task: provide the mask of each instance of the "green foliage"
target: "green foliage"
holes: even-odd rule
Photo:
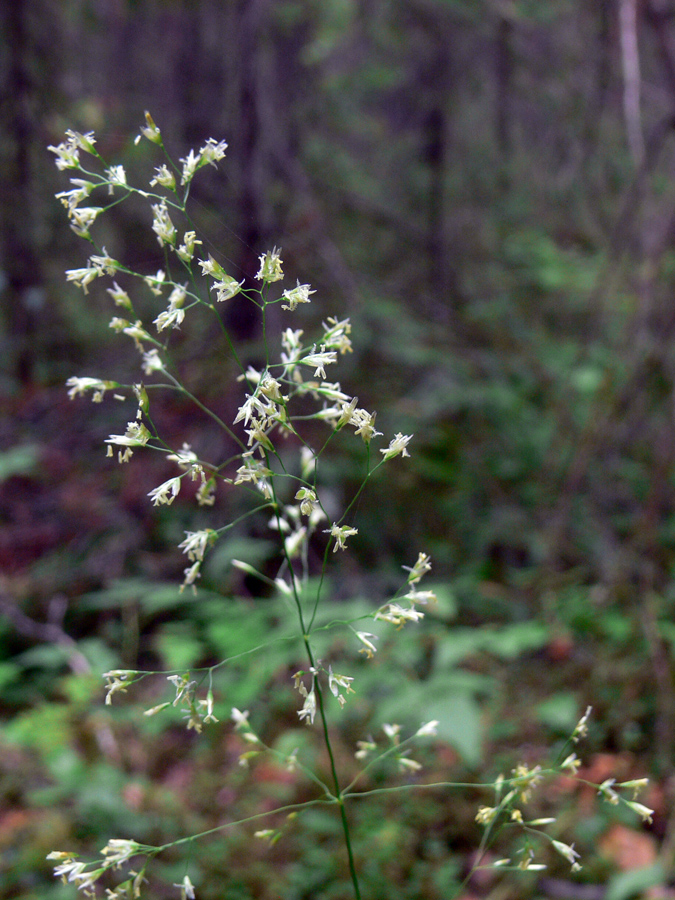
[[[38,449],[36,445],[26,444],[26,445],[14,447],[0,454],[0,483],[9,479],[17,475],[31,474],[36,468],[38,460]]]
[[[607,900],[625,900],[642,894],[657,885],[662,884],[665,874],[663,866],[660,862],[650,866],[632,870],[613,876],[607,888]]]

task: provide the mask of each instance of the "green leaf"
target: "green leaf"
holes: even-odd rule
[[[35,750],[46,760],[61,753],[72,743],[73,738],[72,709],[64,704],[50,704],[44,703],[16,716],[5,726],[4,733],[7,740]]]
[[[485,640],[484,649],[503,659],[514,659],[523,654],[537,650],[544,646],[549,637],[548,627],[540,623],[532,621],[513,624],[497,630],[485,632]]]
[[[472,767],[479,765],[482,759],[482,746],[483,730],[481,716],[481,707],[476,695],[480,690],[491,686],[491,679],[471,673],[458,672],[428,681],[402,686],[394,695],[380,702],[377,715],[384,721],[406,722],[412,730],[433,719],[439,720],[438,737],[455,747],[467,764]]]
[[[143,579],[128,578],[116,581],[106,589],[90,593],[81,598],[79,602],[80,608],[86,610],[99,610],[120,608],[132,603],[137,603],[148,616],[195,603],[195,598],[191,592],[180,593],[178,583],[164,583],[148,581]]]
[[[163,626],[160,632],[155,636],[155,644],[167,669],[181,670],[193,668],[205,654],[205,644],[195,636],[191,623],[173,622]]]
[[[34,667],[38,668],[57,669],[67,664],[72,654],[71,649],[61,644],[50,643],[52,644],[39,644],[22,653],[15,657],[15,661],[21,664],[24,668],[30,668]]]
[[[538,705],[537,710],[537,718],[544,724],[559,732],[571,734],[580,717],[577,699],[573,693],[567,692],[562,692],[552,696]]]
[[[438,720],[437,734],[439,738],[454,746],[468,765],[474,767],[481,763],[483,756],[483,749],[482,745],[483,731],[480,706],[471,694],[458,694],[434,700],[420,708],[421,718],[425,721]]]
[[[451,587],[447,584],[435,583],[431,582],[429,583],[423,583],[421,589],[423,590],[427,589],[432,590],[436,594],[437,602],[433,604],[429,607],[429,615],[435,617],[443,619],[446,623],[456,618],[458,606],[456,597]]]
[[[662,864],[658,862],[650,866],[617,874],[609,882],[605,896],[606,900],[627,900],[637,895],[641,895],[650,888],[664,883],[666,877]]]
[[[245,537],[232,537],[224,541],[219,542],[209,554],[205,562],[204,570],[209,580],[215,584],[226,582],[231,573],[231,564],[234,559],[244,560],[250,565],[259,570],[263,567],[264,562],[276,553],[276,544],[269,540]]]
[[[31,444],[26,444],[10,448],[10,449],[0,453],[0,483],[1,483],[16,475],[27,475],[33,473],[38,461],[38,446]]]
[[[4,686],[17,680],[21,672],[21,667],[14,662],[5,661],[0,663],[0,692]]]

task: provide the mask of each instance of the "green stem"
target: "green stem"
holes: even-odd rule
[[[212,310],[216,317],[220,328],[227,342],[234,359],[237,365],[243,374],[245,374],[245,370],[230,336],[229,332],[226,328],[219,312],[210,302],[207,307]]]
[[[335,796],[340,809],[340,814],[347,852],[350,875],[356,900],[361,900],[361,895],[354,860],[347,817],[343,798],[341,792],[338,774],[329,733],[322,691],[318,678],[318,672],[309,639],[309,634],[305,626],[304,617],[301,603],[298,594],[291,561],[287,551],[285,541],[282,540],[283,553],[290,573],[292,590],[304,642],[309,662],[314,674],[314,682],[313,687],[317,697],[325,745],[328,753],[335,790]],[[272,478],[272,489],[277,521],[277,526],[280,536],[282,533],[279,506],[274,482]],[[269,469],[270,460],[268,452],[266,451],[266,462]]]
[[[255,814],[240,820],[238,820],[223,824],[191,836],[153,848],[151,855],[155,856],[162,852],[180,845],[192,842],[222,831],[227,828],[261,819],[284,812],[290,812],[322,804],[326,804],[334,802],[333,800],[323,799],[309,800],[302,803],[290,804],[260,813]]]
[[[316,678],[314,687],[318,700],[319,711],[322,723],[324,738],[329,758],[335,789],[335,795],[340,808],[341,820],[347,852],[349,869],[356,900],[361,900],[360,890],[354,860],[350,837],[350,833],[344,801],[340,787],[335,760],[329,735],[322,690]],[[309,642],[308,635],[304,635],[304,640],[311,665],[315,668],[313,656]]]
[[[211,410],[207,407],[196,397],[171,375],[168,371],[163,370],[167,377],[170,378],[174,385],[174,389],[190,399],[206,414],[214,420],[245,452],[246,447],[237,435]]]

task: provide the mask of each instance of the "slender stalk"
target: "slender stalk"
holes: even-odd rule
[[[211,410],[202,403],[168,372],[164,370],[166,375],[174,384],[176,390],[191,400],[206,414],[210,417],[245,451],[246,447],[239,437]]]
[[[329,733],[322,689],[318,679],[318,672],[310,642],[310,635],[305,625],[301,601],[298,595],[295,578],[291,577],[291,586],[308,659],[314,675],[314,689],[317,699],[324,740],[328,755],[335,789],[335,796],[340,809],[340,815],[347,853],[350,876],[354,889],[355,900],[361,900],[361,896],[351,843],[349,825],[347,818],[333,751]],[[278,532],[282,533],[279,509],[274,479],[271,480]],[[292,565],[285,542],[283,542],[283,553],[292,576],[293,570]],[[269,468],[270,462],[269,454],[266,450],[266,461]],[[322,568],[322,576],[325,571],[326,559],[324,555],[324,564]]]
[[[324,739],[328,753],[335,786],[335,792],[340,810],[341,821],[347,852],[350,875],[354,889],[356,900],[361,900],[358,878],[356,871],[350,836],[349,824],[347,819],[344,801],[341,790],[331,743],[329,735],[324,707],[323,696],[320,686],[317,681],[315,688],[317,694],[319,709],[323,727]],[[308,640],[305,640],[308,653],[312,656]]]

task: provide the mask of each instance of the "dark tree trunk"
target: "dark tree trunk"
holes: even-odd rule
[[[502,168],[505,169],[510,159],[512,144],[512,130],[511,89],[513,62],[511,48],[512,31],[513,27],[509,19],[500,16],[497,25],[495,43],[495,76],[496,80],[495,101],[495,128],[497,145]]]
[[[3,28],[8,59],[3,119],[7,138],[4,171],[1,182],[2,200],[0,204],[0,260],[6,278],[5,293],[12,374],[24,385],[31,380],[34,364],[31,338],[35,328],[38,309],[41,304],[40,263],[35,244],[34,179],[31,150],[36,145],[35,122],[37,93],[34,75],[38,62],[30,29],[29,3],[21,0],[5,5]]]

